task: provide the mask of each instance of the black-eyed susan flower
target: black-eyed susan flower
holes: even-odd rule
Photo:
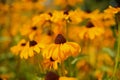
[[[47,58],[48,59],[52,58],[54,60],[58,60],[63,61],[69,57],[70,56],[74,56],[78,55],[78,54],[81,50],[79,44],[78,44],[74,42],[67,42],[65,38],[64,38],[62,34],[58,34],[55,39],[54,43],[49,45],[49,46],[44,49],[43,53],[43,57]]]
[[[56,23],[65,19],[66,18],[66,14],[65,16],[63,11],[54,11],[52,15],[53,15],[50,20],[55,23]]]
[[[58,79],[60,80],[78,80],[76,78],[72,77],[67,77],[63,76]]]
[[[53,60],[51,56],[49,59],[44,59],[43,61],[44,69],[48,70],[46,69],[52,69],[57,70],[58,68],[58,63],[60,63],[60,61],[58,60]]]
[[[37,26],[36,25],[32,26],[33,25],[29,22],[25,24],[24,25],[20,30],[21,34],[24,36],[28,36],[30,40],[34,39],[37,34],[38,36],[38,33],[40,37],[41,32],[42,32],[40,28]]]
[[[102,26],[98,24],[95,23],[97,22],[93,22],[89,21],[86,25],[86,26],[81,27],[81,32],[80,30],[79,36],[81,39],[88,38],[92,40],[93,39],[97,36],[99,36],[103,34],[104,32],[104,28],[102,28]]]
[[[12,54],[18,55],[25,47],[27,42],[25,42],[27,41],[23,39],[15,46],[11,47],[11,49],[10,50],[14,53]]]
[[[116,7],[108,6],[110,7],[103,11],[106,13],[111,14],[115,14],[119,12],[120,12],[120,7]]]
[[[76,11],[69,11],[69,15],[68,16],[72,24],[73,23],[77,24],[81,22],[82,22],[86,15],[85,12],[79,9],[74,10]]]
[[[28,59],[26,58],[30,57],[33,57],[35,55],[33,54],[40,53],[40,44],[39,44],[35,41],[33,40],[28,42],[27,43],[25,47],[20,53],[20,58]]]
[[[21,58],[28,59],[26,58],[31,57],[35,55],[33,54],[40,53],[40,44],[39,44],[35,41],[33,40],[28,42],[23,39],[24,40],[21,40],[18,44],[18,45],[12,47],[11,50],[14,54],[18,55],[19,53],[20,57]]]

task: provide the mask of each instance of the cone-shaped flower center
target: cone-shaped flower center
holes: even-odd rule
[[[52,17],[53,16],[51,12],[47,13]]]
[[[50,57],[50,61],[53,61],[54,63],[55,59],[54,61],[52,57]]]
[[[27,44],[25,43],[21,43],[21,46],[25,46]]]
[[[50,71],[50,72],[47,73],[45,77],[45,80],[59,80],[59,75],[58,75],[55,73]]]
[[[88,22],[86,26],[87,28],[91,28],[94,27],[93,23],[92,22]]]
[[[30,47],[34,46],[38,43],[37,42],[33,40],[29,42]]]
[[[37,30],[37,28],[38,27],[34,26],[33,25],[32,30]]]
[[[66,40],[62,34],[58,34],[56,38],[55,39],[55,44],[63,44],[67,41]]]
[[[52,30],[48,30],[47,34],[48,36],[52,36],[54,34]]]

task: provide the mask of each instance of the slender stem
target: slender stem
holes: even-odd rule
[[[65,69],[64,62],[61,62],[61,75],[64,76],[65,76]]]
[[[118,28],[118,39],[117,37],[118,43],[117,52],[115,60],[115,65],[113,73],[112,80],[116,79],[115,78],[115,73],[116,75],[118,65],[120,53],[120,13],[117,13],[116,16],[116,21],[118,25],[117,24]]]

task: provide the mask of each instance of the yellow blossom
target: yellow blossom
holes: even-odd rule
[[[40,45],[35,41],[34,40],[27,42],[27,43],[25,47],[21,52],[20,54],[20,58],[24,59],[22,58],[27,59],[30,57],[33,57],[37,52],[37,54],[40,53]]]
[[[61,77],[60,76],[59,80],[78,80],[76,78],[72,77],[63,77],[65,76]]]
[[[77,43],[71,42],[66,42],[66,39],[61,35],[63,34],[58,34],[56,38],[55,39],[55,43],[51,44],[47,47],[45,48],[43,52],[43,56],[48,59],[50,59],[52,57],[53,60],[58,60],[63,61],[69,57],[70,56],[74,56],[78,55],[78,54],[81,50],[79,45]]]
[[[18,55],[25,47],[27,42],[25,42],[27,41],[23,39],[15,46],[11,47],[11,51],[16,55]]]
[[[93,39],[97,36],[99,36],[104,33],[104,27],[103,29],[100,25],[99,27],[99,24],[91,23],[93,22],[88,22],[86,26],[82,27],[81,28],[81,32],[80,30],[79,36],[81,39],[88,38],[92,40]]]

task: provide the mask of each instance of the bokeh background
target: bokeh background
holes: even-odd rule
[[[119,4],[119,0],[113,1],[115,0],[0,0],[0,80],[42,80],[41,78],[45,77],[45,73],[41,73],[36,65],[33,65],[33,64],[32,60],[28,59],[29,60],[21,59],[17,54],[17,56],[12,53],[10,49],[11,47],[15,45],[23,38],[25,38],[21,35],[21,31],[20,31],[24,24],[25,24],[29,21],[35,16],[41,14],[45,12],[51,12],[55,10],[60,11],[71,10],[75,10],[80,8],[83,12],[90,13],[94,17],[94,12],[92,11],[98,10],[102,13],[106,8],[107,10],[110,5],[114,7],[115,7]],[[114,74],[114,70],[116,63],[116,56],[118,52],[117,52],[119,43],[118,37],[119,33],[118,28],[118,24],[115,17],[117,15],[114,15],[114,19],[110,20],[108,20],[108,23],[106,21],[106,25],[111,23],[110,27],[105,28],[104,39],[101,41],[103,35],[95,39],[90,41],[78,39],[79,38],[70,34],[75,34],[78,32],[76,31],[81,32],[78,26],[76,27],[69,27],[68,31],[69,33],[68,35],[70,39],[70,41],[73,41],[79,43],[82,49],[82,54],[75,58],[70,57],[70,58],[65,61],[65,63],[66,69],[69,64],[68,62],[72,62],[70,71],[68,71],[68,76],[75,77],[79,76],[81,77],[77,80],[112,80],[113,73],[115,78],[113,80],[120,80],[120,69],[119,62],[120,64],[120,59],[118,59],[117,70]],[[89,59],[85,57],[87,56],[85,55],[89,55]],[[112,26],[112,20],[114,20],[114,22]],[[89,48],[85,47],[85,45],[89,46]],[[74,69],[75,65],[78,69]],[[104,42],[105,43],[100,43],[100,42]],[[86,53],[90,53],[91,54],[86,54]],[[99,17],[99,13],[97,16]],[[108,16],[106,15],[104,14],[104,16]],[[76,16],[78,15],[73,15]],[[82,45],[80,44],[83,43]],[[101,50],[96,50],[99,49]]]

